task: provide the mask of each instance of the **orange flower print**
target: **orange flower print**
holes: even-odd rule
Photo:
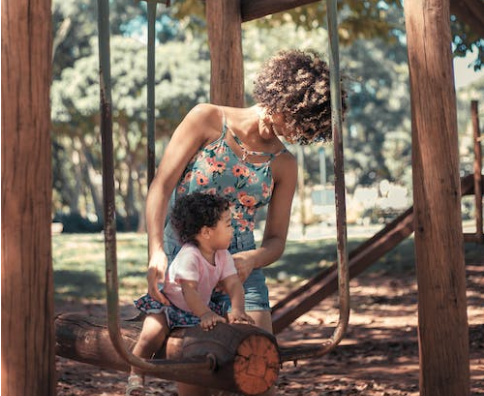
[[[234,167],[233,165],[232,171],[233,175],[237,177],[246,177],[249,175],[249,171],[247,167],[240,165],[235,165]]]
[[[196,178],[197,184],[202,186],[207,185],[209,181],[208,177],[199,172],[196,173]]]
[[[271,188],[264,182],[263,184],[262,182],[262,196],[265,198],[269,197],[271,192]]]
[[[229,195],[235,192],[235,188],[231,186],[226,187],[223,191],[224,195]]]
[[[233,219],[235,220],[239,220],[243,219],[243,213],[239,211],[234,211],[233,215]]]
[[[185,187],[181,186],[180,185],[177,189],[177,193],[179,194],[183,194],[186,190]]]
[[[212,162],[210,165],[210,171],[213,172],[222,173],[225,171],[226,165],[223,161],[218,161],[212,160]]]
[[[217,192],[216,188],[211,188],[206,190],[203,192],[207,194],[215,195]]]
[[[241,231],[245,231],[248,226],[249,226],[249,222],[246,220],[245,220],[241,219],[243,220],[238,220],[237,222],[239,226],[239,230]]]
[[[251,196],[244,192],[241,192],[238,196],[239,202],[243,205],[247,207],[253,207],[256,203],[256,199],[252,196]]]
[[[192,171],[189,171],[185,176],[183,182],[185,183],[190,182],[190,181],[192,177]]]

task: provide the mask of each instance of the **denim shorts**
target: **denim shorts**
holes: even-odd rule
[[[246,311],[270,311],[269,295],[265,276],[262,269],[254,269],[249,276],[247,280],[243,284],[245,292],[245,307]],[[245,234],[235,235],[228,250],[233,254],[239,252],[256,249],[253,233],[243,233]],[[168,258],[170,264],[181,248],[175,233],[169,224],[165,229],[164,248]],[[217,304],[227,304],[231,312],[229,296],[222,292],[214,291],[211,298],[212,301]]]

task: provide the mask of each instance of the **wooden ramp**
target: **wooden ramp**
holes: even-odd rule
[[[272,310],[273,332],[277,334],[299,317],[310,310],[319,303],[338,289],[337,262],[319,273],[302,286],[291,293],[275,305]],[[350,279],[360,274],[380,258],[413,233],[413,206],[404,212],[372,237],[360,245],[349,253],[349,273]],[[473,175],[469,175],[461,179],[461,189],[462,195],[472,194],[474,190],[474,182]]]

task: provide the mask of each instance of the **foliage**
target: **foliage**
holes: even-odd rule
[[[410,153],[411,149],[410,100],[405,42],[403,38],[403,16],[401,6],[390,0],[378,4],[379,10],[370,7],[371,2],[341,4],[342,47],[340,57],[345,86],[348,93],[349,111],[345,120],[345,143],[346,181],[350,193],[358,184],[371,185],[384,179],[411,187]],[[55,0],[53,6],[53,15],[57,45],[54,60],[54,76],[51,94],[52,112],[54,213],[58,216],[77,215],[94,224],[102,223],[101,150],[99,127],[99,68],[95,11],[91,2],[68,0],[62,3]],[[112,5],[111,67],[113,94],[113,116],[117,218],[122,220],[118,226],[128,230],[131,224],[139,224],[139,229],[143,229],[143,207],[147,190],[146,159],[146,45],[144,41],[144,31],[146,24],[146,6],[144,2],[136,5],[123,0]],[[203,19],[203,4],[177,0],[170,9],[158,5],[156,60],[156,108],[157,158],[159,159],[167,140],[180,120],[195,103],[208,101],[210,64]],[[321,3],[243,24],[243,46],[247,104],[252,104],[252,81],[262,62],[279,49],[298,48],[311,48],[325,54],[327,47],[327,33],[323,26],[325,9]],[[320,147],[305,148],[305,181],[317,185],[320,181]],[[469,131],[468,101],[476,95],[462,93],[464,102],[459,102],[459,131]],[[463,136],[460,149],[465,158],[471,158],[472,141]],[[331,149],[326,149],[325,154],[328,182],[333,182]],[[378,36],[388,28],[377,24],[378,17],[393,27],[382,38],[362,39],[367,34]],[[356,12],[366,17],[353,22]],[[375,23],[365,26],[365,18],[372,18]],[[482,93],[482,81],[474,90]]]
[[[380,39],[391,45],[405,36],[404,20],[396,15],[403,15],[403,2],[399,0],[348,0],[343,2],[338,2],[338,15],[340,39],[343,46],[351,45],[354,41]],[[292,22],[308,31],[326,26],[326,3],[315,1],[313,3],[275,14],[260,19],[255,23],[259,26],[271,29],[287,23]],[[473,63],[474,69],[479,70],[484,60],[484,40],[469,26],[452,15],[451,20],[452,38],[454,45],[454,57],[464,57],[470,52],[477,50],[476,57]],[[174,13],[177,18],[185,18],[189,15],[196,15],[199,20],[203,20],[204,10],[201,0],[181,0],[174,2]],[[201,24],[193,24],[196,30],[200,29]]]

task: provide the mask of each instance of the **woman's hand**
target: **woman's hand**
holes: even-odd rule
[[[248,315],[247,315],[245,311],[240,311],[232,310],[232,312],[229,312],[228,315],[229,323],[245,323],[255,325],[255,320],[254,322],[253,318]]]
[[[247,279],[251,273],[255,266],[254,260],[250,256],[250,251],[243,251],[245,252],[240,252],[233,254],[233,258],[236,270],[239,278],[243,284]]]
[[[201,326],[203,330],[207,331],[213,329],[217,323],[226,323],[227,321],[226,319],[218,315],[212,311],[208,311],[200,317],[201,322],[200,326]]]
[[[166,254],[161,250],[153,253],[150,259],[147,276],[148,286],[148,292],[152,298],[163,304],[167,305],[171,305],[170,301],[161,293],[158,287],[158,283],[163,283],[165,279],[165,274],[168,264],[168,260]]]

